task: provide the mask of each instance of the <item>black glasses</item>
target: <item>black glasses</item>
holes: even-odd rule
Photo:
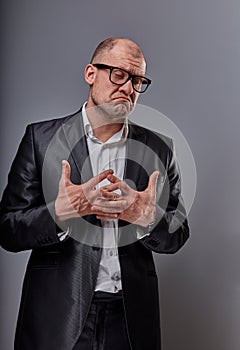
[[[91,64],[95,67],[99,69],[109,69],[110,71],[109,79],[112,83],[121,86],[119,85],[124,85],[127,81],[131,80],[133,89],[138,93],[142,93],[146,91],[148,87],[151,83],[151,80],[145,77],[141,76],[133,75],[126,71],[126,70],[116,67],[103,64],[95,63],[97,64]]]

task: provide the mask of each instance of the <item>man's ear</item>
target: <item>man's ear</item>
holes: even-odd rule
[[[84,76],[85,76],[85,80],[87,83],[87,84],[91,86],[94,82],[96,74],[96,70],[92,64],[88,64],[85,69]]]

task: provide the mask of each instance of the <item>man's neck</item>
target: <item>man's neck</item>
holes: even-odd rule
[[[120,131],[123,125],[123,123],[119,123],[115,124],[110,124],[97,127],[92,126],[93,130],[94,136],[100,140],[104,143],[105,142],[109,139],[115,134]]]
[[[99,113],[95,113],[96,110],[91,109],[86,106],[86,110],[87,116],[92,128],[95,137],[102,141],[103,142],[105,142],[122,129],[124,121],[123,119],[119,119],[119,121],[114,121],[114,122],[108,118],[103,116]]]

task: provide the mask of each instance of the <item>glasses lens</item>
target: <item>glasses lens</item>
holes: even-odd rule
[[[111,69],[110,80],[111,82],[118,85],[122,85],[126,83],[127,82],[129,78],[129,74],[125,71],[119,68],[113,68]],[[141,93],[145,92],[148,87],[150,83],[146,78],[139,76],[133,76],[132,79],[132,83],[133,87],[137,92]]]
[[[141,93],[146,91],[146,88],[147,90],[149,84],[148,80],[142,77],[134,77],[133,80],[133,86],[136,91]]]
[[[120,84],[119,85],[123,84],[127,81],[128,77],[128,73],[122,70],[117,68],[113,68],[111,72],[111,81],[116,84]]]

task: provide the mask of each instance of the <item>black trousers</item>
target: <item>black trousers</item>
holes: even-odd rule
[[[123,304],[123,299],[121,295],[117,296],[110,293],[100,292],[95,292],[86,322],[82,332],[73,350],[131,350],[129,342]]]

